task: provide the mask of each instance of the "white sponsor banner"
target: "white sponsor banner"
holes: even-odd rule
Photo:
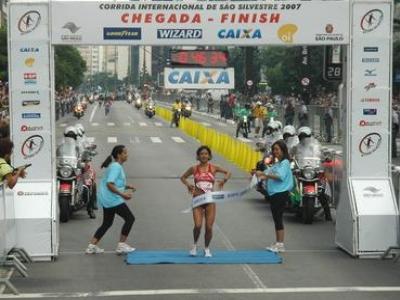
[[[345,44],[349,42],[348,30],[349,26],[349,2],[345,1],[271,1],[243,2],[185,1],[117,1],[81,1],[77,2],[51,1],[52,23],[52,41],[56,44],[125,44],[150,45],[272,45],[295,44],[321,45],[328,44]]]
[[[234,68],[164,68],[164,80],[165,88],[172,89],[234,89]]]
[[[9,20],[10,24],[9,27],[12,33],[12,42],[19,41],[23,41],[27,42],[29,41],[48,40],[49,25],[48,20],[48,5],[35,2],[36,3],[25,3],[22,5],[10,5],[10,15],[13,17]]]
[[[351,158],[350,163],[352,176],[388,176],[390,144],[389,134],[390,122],[390,58],[391,54],[390,43],[390,23],[391,13],[389,4],[360,3],[355,5],[353,17],[355,26],[353,30],[351,100],[351,122],[349,130],[351,134]]]
[[[191,207],[187,209],[182,211],[182,213],[188,213],[192,211],[192,209],[200,206],[205,204],[214,203],[218,204],[220,203],[231,202],[241,200],[243,196],[249,192],[258,184],[258,179],[254,174],[248,186],[240,190],[232,191],[221,191],[209,192],[198,196],[193,198],[192,201]]]
[[[37,219],[48,219],[51,215],[51,197],[52,191],[51,182],[31,182],[27,183],[23,182],[19,182],[13,189],[14,193],[15,204],[15,210],[18,218]],[[28,168],[27,171],[28,172],[33,168]]]

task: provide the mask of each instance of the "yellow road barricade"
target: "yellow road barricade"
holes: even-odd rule
[[[219,154],[229,161],[237,165],[241,169],[247,172],[251,171],[255,166],[257,162],[262,159],[262,154],[256,151],[249,145],[241,141],[235,139],[224,133],[219,132],[212,128],[209,128],[192,120],[185,118],[181,118],[179,128],[188,135],[196,139],[201,144],[207,145],[215,152]],[[162,107],[157,107],[156,110],[157,115],[170,122],[172,118],[172,111]]]

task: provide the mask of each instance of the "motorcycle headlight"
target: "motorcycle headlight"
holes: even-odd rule
[[[316,174],[313,168],[305,168],[303,171],[303,176],[307,179],[312,179],[314,178]]]
[[[244,122],[247,122],[247,116],[244,116],[243,119]]]
[[[191,107],[189,106],[185,108],[187,109],[186,110],[190,111],[191,109]]]
[[[60,176],[63,177],[67,178],[72,176],[73,171],[71,167],[67,166],[62,166],[59,170]]]

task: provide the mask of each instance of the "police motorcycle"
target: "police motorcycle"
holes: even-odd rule
[[[188,101],[187,100],[185,101],[184,102],[182,106],[182,116],[186,118],[190,118],[192,113],[192,104]]]
[[[299,144],[293,149],[294,160],[293,158],[294,166],[293,172],[296,180],[297,193],[298,191],[300,198],[291,202],[293,208],[304,224],[312,224],[316,212],[322,208],[324,209],[326,220],[331,220],[329,201],[328,197],[325,192],[326,188],[324,176],[324,171],[321,165],[321,146],[317,139],[313,138],[310,127],[302,127],[298,129]]]
[[[277,141],[283,138],[281,130],[281,122],[276,121],[272,118],[268,124],[267,129],[267,133],[265,139],[256,143],[256,151],[263,152],[263,159],[257,162],[255,167],[255,171],[260,171],[264,172],[267,168],[273,164],[272,157],[272,145]],[[266,190],[264,181],[260,181],[256,186],[256,190],[259,192],[267,199],[268,197]]]
[[[76,104],[73,110],[74,117],[75,117],[79,120],[80,118],[84,116],[84,109],[81,103]]]
[[[135,108],[139,110],[142,106],[143,105],[142,100],[142,99],[140,96],[135,99],[135,103],[134,104]]]
[[[79,147],[77,143],[78,130],[73,126],[68,126],[64,132],[64,142],[57,148],[56,155],[57,183],[57,188],[60,213],[60,222],[68,222],[73,212],[78,210],[88,205],[88,199],[82,196],[84,188],[84,183],[82,174],[82,170],[84,167],[79,157]]]
[[[152,118],[155,114],[156,113],[155,108],[155,104],[150,98],[148,102],[145,106],[144,112],[145,114],[148,118]]]

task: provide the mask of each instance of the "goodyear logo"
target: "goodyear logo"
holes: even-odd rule
[[[294,42],[294,36],[297,31],[298,31],[298,27],[294,24],[285,24],[279,28],[277,33],[280,40],[286,43],[290,44]]]
[[[136,28],[110,27],[105,27],[107,28],[103,28],[103,36],[104,40],[141,40],[142,36],[141,32],[141,28]]]
[[[219,31],[218,32],[218,37],[221,39],[261,39],[262,37],[260,29],[223,29]]]

